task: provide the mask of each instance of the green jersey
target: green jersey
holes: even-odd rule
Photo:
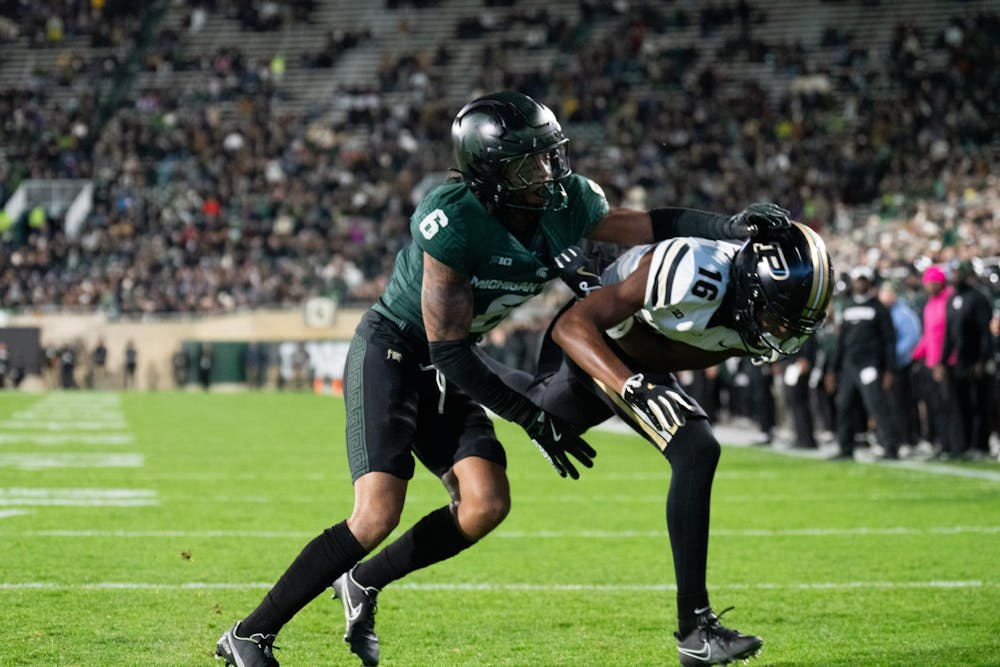
[[[424,197],[411,218],[412,243],[398,253],[392,275],[383,296],[374,308],[409,332],[426,339],[421,308],[421,293],[424,253],[469,278],[473,293],[473,317],[470,333],[477,336],[495,327],[516,307],[540,293],[548,281],[557,275],[552,257],[580,241],[610,209],[602,188],[585,177],[573,174],[561,181],[567,193],[567,205],[558,211],[547,211],[542,214],[536,232],[527,247],[515,238],[498,219],[492,216],[463,182],[451,182],[438,186]]]

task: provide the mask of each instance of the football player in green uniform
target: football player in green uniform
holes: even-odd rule
[[[564,424],[503,383],[480,357],[474,342],[559,275],[553,257],[586,238],[629,246],[679,236],[745,238],[773,222],[766,211],[752,207],[733,217],[680,208],[662,208],[647,212],[610,207],[599,185],[570,171],[566,138],[552,111],[534,100],[514,91],[483,96],[466,105],[453,121],[452,136],[460,178],[438,186],[423,199],[410,220],[413,243],[399,253],[387,290],[360,322],[348,353],[344,387],[347,415],[347,451],[356,495],[351,517],[327,529],[308,544],[251,614],[224,632],[215,651],[231,665],[275,667],[272,645],[277,632],[307,603],[332,585],[347,617],[345,640],[366,666],[379,663],[379,645],[373,627],[379,589],[413,571],[454,556],[492,531],[508,514],[510,503],[505,454],[483,406],[522,426],[560,476],[579,477],[571,458],[590,468],[595,452]],[[428,514],[371,559],[357,563],[397,527],[415,466],[414,457],[443,481],[451,502]]]

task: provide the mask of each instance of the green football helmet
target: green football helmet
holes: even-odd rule
[[[568,141],[552,110],[520,92],[504,91],[481,97],[467,104],[457,115],[452,126],[452,138],[458,170],[474,194],[485,204],[498,208],[507,207],[541,211],[558,210],[566,206],[567,194],[560,181],[572,173],[566,151]]]

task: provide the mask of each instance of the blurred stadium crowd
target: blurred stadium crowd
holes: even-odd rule
[[[603,185],[611,203],[639,207],[678,205],[733,212],[756,200],[777,201],[826,238],[839,270],[868,266],[919,311],[926,268],[972,262],[976,287],[1000,304],[1000,15],[986,3],[920,1],[906,19],[888,18],[878,0],[793,3],[830,19],[812,39],[780,29],[784,1],[695,2],[478,0],[385,1],[379,26],[330,21],[319,0],[209,0],[139,3],[118,0],[0,0],[0,68],[19,51],[46,50],[57,56],[0,89],[0,204],[27,178],[80,178],[94,182],[94,205],[77,234],[66,233],[59,212],[35,206],[14,221],[0,211],[0,308],[14,310],[98,309],[113,317],[219,313],[249,308],[291,306],[318,294],[349,304],[369,304],[381,292],[396,253],[409,240],[408,215],[428,186],[448,176],[451,118],[464,101],[502,87],[520,90],[552,106],[568,133],[573,168]],[[333,84],[325,98],[306,100],[289,82],[297,72],[340,72],[353,53],[365,48],[379,52],[375,77]],[[491,340],[514,363],[527,366],[539,323],[528,314]],[[296,38],[306,27],[326,34],[315,47],[262,54],[247,43],[263,32]],[[407,50],[408,38],[436,19],[453,22],[438,40]],[[211,30],[222,21],[239,25],[240,40],[212,39]],[[835,18],[842,13],[871,17],[872,31]],[[475,58],[461,70],[451,65],[471,44]],[[567,295],[556,288],[547,297],[549,305]]]

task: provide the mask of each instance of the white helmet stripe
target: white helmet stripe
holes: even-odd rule
[[[828,255],[825,244],[821,237],[808,227],[798,222],[792,222],[799,229],[808,242],[813,270],[813,275],[810,293],[806,303],[806,309],[818,317],[822,315],[819,311],[830,280],[828,272]]]

